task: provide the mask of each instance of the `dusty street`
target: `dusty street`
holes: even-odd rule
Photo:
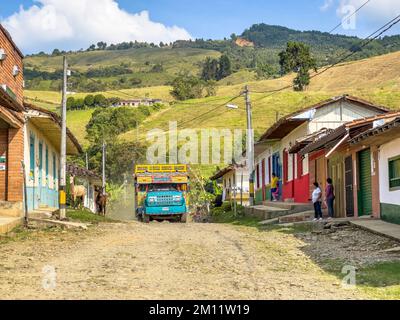
[[[153,223],[146,225],[135,222],[102,224],[85,231],[64,231],[40,232],[27,239],[0,244],[0,298],[5,299],[25,298],[30,299],[50,298],[55,299],[359,299],[364,297],[358,292],[342,288],[339,279],[326,273],[302,250],[306,243],[289,233],[273,231],[261,232],[254,228],[217,224],[187,224]],[[48,286],[49,271],[55,267],[54,288]]]

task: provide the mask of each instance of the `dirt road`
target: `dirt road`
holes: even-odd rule
[[[27,240],[0,244],[0,298],[5,299],[23,298],[32,299],[227,299],[347,299],[362,298],[359,293],[342,288],[338,279],[323,272],[301,249],[304,243],[292,235],[281,232],[260,232],[256,229],[219,224],[186,224],[153,223],[146,225],[135,222],[102,224],[87,231],[71,232],[42,232]]]

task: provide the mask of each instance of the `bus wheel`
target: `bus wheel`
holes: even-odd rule
[[[182,214],[181,218],[180,219],[181,224],[182,223],[186,223],[187,221],[187,214]]]
[[[146,214],[143,214],[142,217],[142,221],[145,223],[149,223],[150,221],[150,216]]]

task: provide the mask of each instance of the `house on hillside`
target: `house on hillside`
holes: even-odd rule
[[[271,200],[269,184],[273,173],[280,178],[280,197],[282,201],[305,203],[309,202],[313,182],[318,180],[324,188],[328,173],[323,151],[311,154],[307,152],[300,153],[300,149],[304,147],[350,121],[386,114],[389,110],[361,99],[346,95],[342,95],[319,103],[293,113],[283,118],[277,122],[264,133],[258,142],[259,148],[255,147],[255,182],[256,204]]]
[[[30,211],[42,206],[57,207],[58,201],[58,170],[61,123],[60,119],[56,114],[23,102],[23,66],[22,62],[23,56],[7,31],[0,24],[0,216],[15,218],[16,223],[23,215],[24,209],[24,179],[22,167],[22,163],[25,163],[28,192],[26,200]],[[78,154],[82,149],[72,133],[68,131],[68,154]],[[0,228],[0,232],[4,229]]]
[[[114,106],[117,107],[125,106],[134,107],[138,107],[142,105],[145,106],[152,106],[156,104],[161,104],[163,100],[159,99],[130,99],[128,100],[122,100],[115,104]]]
[[[336,192],[335,209],[336,217],[350,217],[368,215],[372,215],[374,211],[372,204],[377,202],[372,198],[376,195],[371,194],[371,186],[370,182],[372,175],[374,177],[375,165],[371,164],[371,154],[377,158],[376,150],[371,149],[351,147],[350,144],[351,139],[363,132],[368,130],[374,127],[381,122],[389,121],[396,117],[396,113],[387,113],[353,121],[344,124],[335,130],[311,143],[299,151],[300,156],[307,156],[316,168],[313,180],[323,184],[327,177],[332,178]]]

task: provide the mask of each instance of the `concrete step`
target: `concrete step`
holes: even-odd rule
[[[51,218],[54,212],[55,212],[59,209],[55,208],[49,207],[47,208],[39,208],[29,212],[28,215],[28,217],[35,218]]]
[[[278,202],[266,201],[262,204],[269,207],[273,207],[290,210],[294,212],[292,213],[298,212],[302,212],[306,211],[313,210],[313,206],[312,204],[304,203],[283,202]]]
[[[245,209],[245,213],[246,215],[256,217],[263,220],[267,220],[276,218],[285,215],[287,215],[289,210],[275,207],[272,207],[260,205],[259,206],[247,207]]]
[[[0,234],[5,234],[9,232],[13,229],[21,224],[22,224],[23,220],[22,218],[12,217],[4,216],[0,216]]]
[[[292,214],[287,216],[281,217],[279,218],[279,222],[280,224],[285,223],[293,223],[307,221],[311,219],[314,215],[314,211],[304,211],[306,212],[301,212]]]
[[[22,202],[14,202],[0,201],[0,216],[19,218],[23,216],[23,207]]]

